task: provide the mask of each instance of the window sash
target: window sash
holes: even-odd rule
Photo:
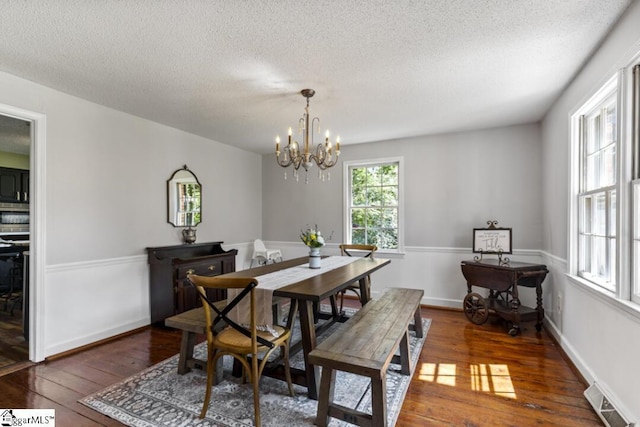
[[[616,192],[614,188],[579,196],[579,242],[578,275],[610,291],[616,291],[616,238],[615,234],[616,216]]]
[[[345,190],[345,204],[347,208],[345,214],[345,239],[346,243],[367,244],[376,244],[380,250],[393,252],[402,250],[401,221],[402,179],[402,158],[397,158],[373,161],[357,162],[345,162],[345,182],[347,186]],[[359,169],[363,169],[367,172],[359,176],[358,182],[354,182],[354,172]],[[389,173],[382,173],[382,166],[394,166],[394,170]]]

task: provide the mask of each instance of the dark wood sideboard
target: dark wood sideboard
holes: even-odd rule
[[[187,244],[147,248],[150,271],[150,299],[151,323],[161,322],[166,318],[199,306],[200,302],[194,289],[184,281],[189,274],[212,276],[228,273],[235,271],[235,258],[238,252],[236,248],[226,251],[221,246],[223,242],[207,242],[209,243]],[[208,295],[214,300],[225,299],[226,295],[213,295]]]

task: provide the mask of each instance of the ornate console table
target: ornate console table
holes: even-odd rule
[[[521,321],[536,320],[536,330],[541,331],[544,314],[542,302],[542,284],[548,272],[546,265],[517,262],[502,263],[498,260],[484,260],[482,261],[462,261],[461,266],[462,272],[467,282],[468,293],[463,302],[463,308],[466,316],[472,323],[483,324],[488,318],[490,311],[511,322],[510,335],[518,335]],[[519,287],[535,288],[537,301],[535,309],[521,305],[518,292]],[[472,291],[472,285],[490,289],[489,297],[486,298]]]

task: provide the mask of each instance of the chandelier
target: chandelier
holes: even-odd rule
[[[288,142],[281,152],[280,147],[280,137],[276,136],[276,161],[281,167],[286,168],[293,165],[293,174],[297,181],[299,177],[298,173],[298,169],[302,166],[307,174],[305,177],[305,183],[308,183],[308,172],[314,162],[318,168],[318,175],[321,180],[330,179],[330,172],[324,173],[325,170],[334,166],[337,162],[340,152],[340,140],[339,135],[336,139],[335,150],[330,139],[330,132],[326,130],[324,143],[314,144],[314,133],[320,134],[320,121],[317,116],[310,120],[309,105],[309,100],[316,92],[312,89],[304,89],[299,93],[307,99],[304,115],[299,120],[299,126],[298,133],[302,135],[303,146],[301,151],[300,144],[294,140],[292,142],[292,127],[288,128]],[[285,169],[284,179],[287,180],[287,174]]]

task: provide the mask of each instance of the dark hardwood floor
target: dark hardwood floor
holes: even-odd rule
[[[23,336],[22,323],[22,312],[19,307],[15,308],[12,315],[9,310],[3,310],[4,306],[4,299],[0,304],[0,375],[22,367],[28,364],[29,355],[28,348],[28,344]]]
[[[492,426],[602,426],[601,422],[582,394],[586,385],[564,357],[560,349],[544,330],[538,334],[532,324],[525,324],[521,336],[510,337],[502,324],[490,321],[481,326],[473,325],[458,311],[423,308],[423,316],[433,320],[396,426],[462,426],[469,427]],[[78,399],[121,380],[177,353],[180,345],[180,333],[169,329],[149,327],[110,342],[38,364],[0,377],[0,408],[52,408],[56,410],[56,420],[58,426],[117,426],[121,424],[78,403]]]

